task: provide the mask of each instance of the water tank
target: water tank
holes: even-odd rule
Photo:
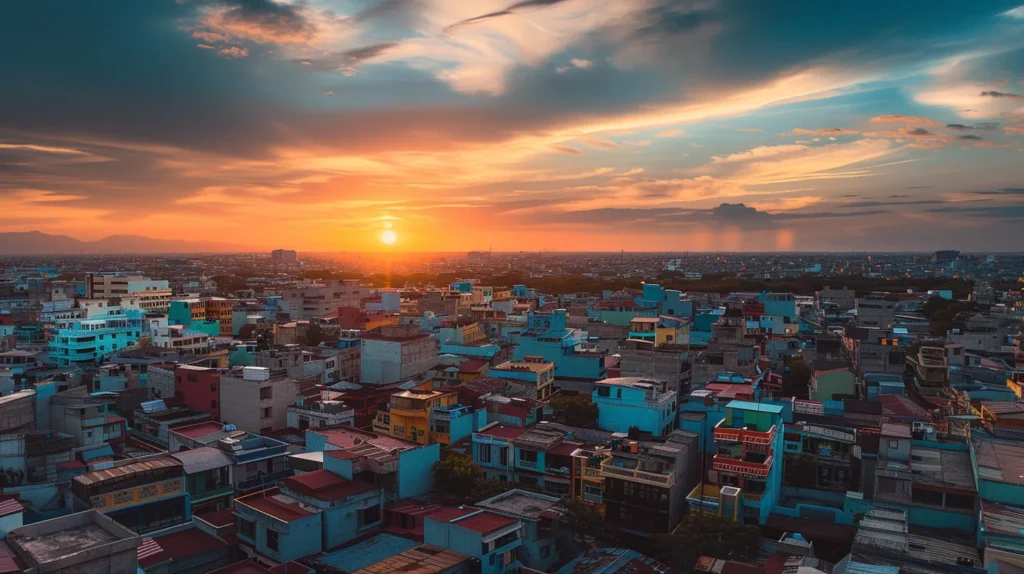
[[[251,381],[265,381],[270,380],[270,369],[266,367],[246,366],[242,368],[243,374],[243,379]]]

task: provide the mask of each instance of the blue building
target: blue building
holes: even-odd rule
[[[351,428],[338,428],[306,431],[306,450],[310,452],[325,451],[323,468],[351,481],[354,475],[361,472],[370,472],[383,487],[385,503],[426,494],[433,489],[433,467],[440,459],[440,444],[423,445],[388,436],[384,436]]]
[[[718,473],[717,488],[730,487],[738,489],[742,503],[742,513],[737,513],[737,519],[762,525],[766,523],[772,507],[778,504],[783,476],[782,461],[784,426],[781,406],[740,401],[731,401],[725,407],[725,417],[714,427],[713,436],[716,446],[716,452],[712,461],[712,469]]]
[[[56,362],[57,366],[94,366],[101,363],[104,357],[124,348],[134,345],[141,337],[143,325],[142,310],[111,308],[106,313],[86,319],[76,319],[71,321],[66,328],[59,329],[49,343],[51,361]]]
[[[598,425],[602,430],[625,433],[634,427],[657,436],[666,436],[675,429],[677,399],[675,391],[667,391],[667,382],[635,377],[624,377],[598,381],[592,395],[592,402],[599,407]]]
[[[185,475],[181,462],[168,456],[141,461],[129,461],[112,467],[75,476],[72,480],[69,498],[71,509],[75,512],[94,509],[105,514],[122,525],[140,534],[147,534],[186,523],[191,520],[190,496],[185,487]]]
[[[449,289],[462,293],[471,293],[473,285],[477,282],[470,280],[464,280],[455,282],[449,285]]]
[[[764,315],[772,315],[784,317],[787,323],[794,323],[799,316],[798,313],[795,295],[791,293],[762,293],[759,298],[764,305]]]
[[[642,287],[642,294],[635,301],[640,308],[657,308],[657,314],[681,317],[693,317],[693,306],[692,301],[683,299],[681,291],[664,288],[658,284],[646,283]]]
[[[518,520],[489,511],[468,507],[452,507],[439,510],[424,519],[424,542],[471,556],[480,560],[480,574],[500,574],[517,571],[522,567],[519,554],[522,543],[521,537],[522,523]]]
[[[583,341],[576,335],[576,331],[567,328],[567,310],[560,309],[548,312],[531,312],[528,317],[527,331],[521,333],[514,355],[514,361],[524,361],[527,356],[542,357],[545,361],[555,363],[555,377],[573,380],[594,381],[606,378],[605,352],[584,348]]]
[[[522,544],[519,550],[520,559],[525,567],[544,572],[548,572],[554,566],[575,553],[571,551],[572,537],[570,532],[562,526],[559,517],[561,503],[559,498],[516,489],[477,503],[478,507],[521,521],[524,527],[521,532]]]

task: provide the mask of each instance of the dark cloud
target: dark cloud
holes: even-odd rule
[[[669,227],[680,224],[702,224],[713,223],[721,225],[736,224],[748,230],[761,230],[776,228],[780,221],[810,220],[853,217],[884,214],[889,211],[879,209],[848,212],[796,212],[790,211],[772,214],[741,203],[734,204],[723,203],[713,208],[707,209],[690,209],[674,207],[639,208],[605,208],[564,212],[550,212],[522,220],[525,225],[534,223],[557,224],[561,223],[607,225],[629,225],[642,222],[647,226],[660,226]]]
[[[932,186],[926,185],[922,185],[924,186],[909,186],[905,188],[908,190],[912,190],[927,189],[931,187]],[[896,197],[898,196],[894,195],[890,197]]]
[[[945,203],[940,200],[914,200],[910,201],[892,201],[888,202],[882,201],[866,201],[847,203],[841,206],[847,208],[885,207],[907,205],[932,205]],[[902,195],[894,195],[890,198],[902,198],[908,196]]]
[[[335,71],[348,69],[353,65],[376,57],[397,46],[396,42],[386,42],[361,47],[333,54],[327,57],[316,59],[300,59],[292,60],[293,63],[298,63],[316,71]]]
[[[243,23],[254,26],[272,36],[298,36],[315,33],[317,28],[306,18],[303,7],[296,5],[278,3],[271,0],[221,0],[220,4],[230,7],[223,16],[224,21],[230,23]]]
[[[964,135],[957,136],[957,140],[978,141],[984,140],[981,136],[978,136],[973,134],[968,134]]]
[[[992,123],[981,123],[973,125],[957,124],[946,124],[947,128],[959,131],[970,130],[993,130],[998,128],[998,124]]]
[[[970,193],[978,195],[992,196],[1005,195],[1024,195],[1024,188],[1003,188],[998,190],[976,191]]]
[[[547,7],[559,4],[569,0],[522,0],[511,5],[501,10],[466,19],[455,23],[447,27],[445,31],[450,31],[458,27],[478,23],[492,19],[513,14],[518,11],[524,9]]]
[[[938,213],[950,213],[962,217],[969,217],[974,216],[986,218],[1001,219],[1024,219],[1024,205],[988,205],[975,207],[955,206],[933,208],[926,211]]]
[[[918,128],[909,129],[906,133],[907,135],[918,136],[930,136],[935,134],[923,128]]]
[[[741,203],[735,204],[723,203],[709,211],[709,215],[713,218],[720,221],[734,221],[765,220],[770,219],[771,215],[766,212],[759,211],[755,208]]]
[[[1002,98],[1015,99],[1024,99],[1024,96],[1018,95],[1018,94],[995,91],[983,91],[980,95],[984,97]]]

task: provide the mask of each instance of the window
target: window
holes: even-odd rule
[[[891,449],[898,449],[899,447],[899,441],[895,440],[889,440],[888,443],[888,448]]]
[[[549,557],[551,553],[551,549],[550,545],[545,545],[541,550],[540,555],[542,559],[545,559]]]
[[[218,402],[215,400],[211,400],[210,403],[210,408],[213,409],[217,409],[218,407]]]
[[[358,511],[359,527],[363,527],[377,523],[381,520],[380,507],[375,505],[371,507],[364,509]]]
[[[277,551],[279,547],[279,533],[275,531],[267,529],[266,532],[266,545],[270,550]]]
[[[214,384],[211,384],[210,387],[211,392],[216,392],[217,390],[217,386],[214,382]]]
[[[484,445],[479,445],[477,461],[483,463],[491,463],[491,446],[488,444],[482,444]]]
[[[534,451],[524,450],[520,450],[520,461],[531,462],[537,462],[538,457],[538,453]]]
[[[255,539],[255,523],[251,521],[240,518],[238,518],[238,533],[241,535],[251,539]]]
[[[610,395],[610,389],[607,385],[603,385],[598,387],[598,396],[603,397],[609,397]]]

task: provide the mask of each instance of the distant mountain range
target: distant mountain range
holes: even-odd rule
[[[64,235],[52,235],[36,231],[0,233],[0,255],[36,255],[59,254],[63,255],[84,254],[117,254],[121,253],[142,254],[218,252],[239,252],[254,251],[254,249],[236,245],[214,242],[155,239],[136,235],[114,235],[95,241],[83,241]]]

